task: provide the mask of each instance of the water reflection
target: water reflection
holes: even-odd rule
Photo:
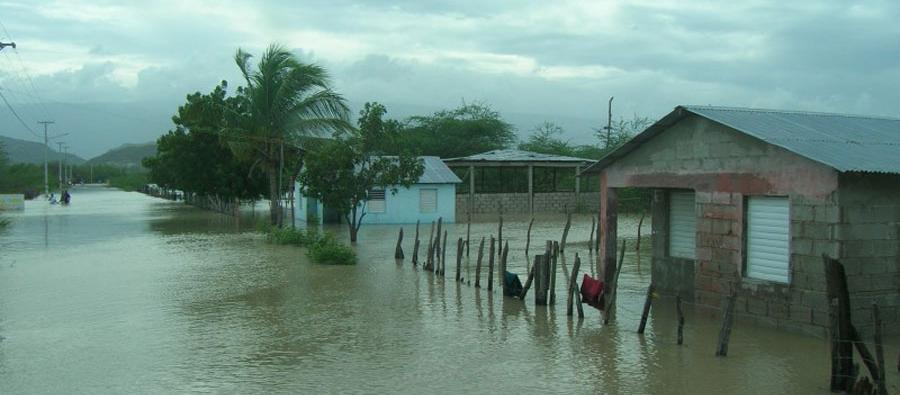
[[[448,252],[448,274],[444,278],[392,258],[398,226],[363,226],[357,251],[362,259],[356,267],[330,267],[310,265],[302,249],[269,245],[253,230],[253,218],[234,219],[158,199],[104,189],[75,190],[76,201],[64,211],[30,202],[24,213],[14,214],[14,226],[0,238],[0,393],[45,392],[305,392],[462,392],[525,391],[587,393],[827,393],[828,347],[825,341],[737,323],[728,359],[713,356],[719,317],[686,307],[685,346],[676,345],[673,300],[657,299],[645,337],[634,334],[649,277],[648,269],[638,270],[633,252],[628,252],[621,278],[618,320],[604,328],[598,311],[587,306],[584,320],[565,317],[566,273],[557,278],[557,306],[534,306],[532,296],[524,301],[502,297],[499,284],[493,292],[454,282],[455,248]],[[505,216],[504,239],[510,241],[510,271],[527,273],[522,251],[528,219]],[[564,218],[549,217],[536,222],[532,246],[560,236]],[[582,257],[582,272],[593,270],[596,259],[582,243],[570,246],[559,264],[567,274],[576,252]],[[590,218],[577,219],[568,237],[577,243],[589,239]],[[497,231],[492,222],[473,223],[472,240]],[[461,266],[467,283],[474,274],[477,246]],[[465,224],[449,224],[448,241],[465,235]],[[347,238],[342,229],[330,227],[342,240]],[[623,216],[623,235],[632,220]],[[403,247],[412,256],[412,238]],[[404,226],[404,233],[414,235],[414,226]]]

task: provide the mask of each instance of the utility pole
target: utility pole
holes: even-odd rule
[[[50,195],[49,194],[48,173],[48,154],[49,148],[48,129],[48,125],[54,123],[54,121],[39,121],[36,123],[44,125],[44,142],[45,146],[44,159],[44,191],[46,196]]]
[[[63,145],[64,152],[63,159],[64,179],[64,183],[67,187],[71,182],[70,166],[68,163],[68,151],[69,145]]]
[[[58,159],[58,169],[59,187],[60,193],[62,193],[63,187],[64,178],[63,175],[63,158]],[[62,154],[64,142],[57,142],[58,146],[58,152]]]
[[[610,97],[608,104],[608,123],[605,129],[606,129],[606,137],[605,148],[609,148],[611,139],[611,134],[612,126],[611,128],[612,108],[612,102],[614,98],[615,97]]]

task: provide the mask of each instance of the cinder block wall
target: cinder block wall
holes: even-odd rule
[[[538,213],[563,213],[566,207],[576,212],[595,212],[599,206],[599,193],[593,192],[584,192],[577,196],[574,192],[556,192],[552,193],[534,193],[534,211]],[[498,213],[502,207],[504,213],[529,213],[529,201],[527,193],[476,193],[474,197],[474,214]],[[456,210],[459,219],[468,212],[469,202],[469,194],[458,194],[456,198]]]
[[[833,230],[842,242],[839,251],[840,260],[844,264],[851,296],[852,316],[854,324],[865,337],[873,331],[871,308],[873,302],[878,304],[886,333],[900,333],[900,176],[892,175],[851,173],[840,176],[838,221]]]

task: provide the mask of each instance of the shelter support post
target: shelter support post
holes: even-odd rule
[[[534,211],[534,195],[533,186],[534,170],[533,166],[529,165],[528,168],[528,187],[529,213],[533,215]]]

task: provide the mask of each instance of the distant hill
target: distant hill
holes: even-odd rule
[[[41,143],[13,138],[4,136],[0,136],[0,142],[11,163],[23,163],[42,164],[44,161],[45,145]],[[48,153],[48,160],[52,162],[57,160],[63,158],[64,154],[57,152],[51,148]],[[66,161],[77,165],[85,162],[85,160],[73,154],[69,154]]]
[[[87,161],[87,163],[96,165],[105,164],[131,168],[141,167],[141,160],[146,157],[155,156],[157,147],[155,142],[140,144],[126,144],[110,150],[102,154]]]

